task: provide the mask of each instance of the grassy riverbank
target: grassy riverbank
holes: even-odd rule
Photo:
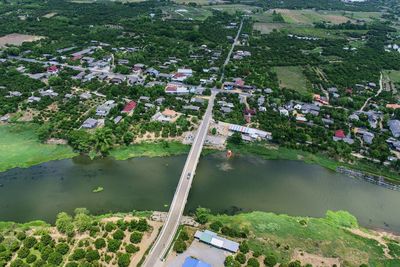
[[[37,137],[36,132],[38,126],[34,124],[27,124],[16,124],[0,125],[0,171],[4,171],[16,167],[27,167],[49,161],[62,159],[71,158],[77,155],[69,146],[63,145],[49,145],[40,143]]]
[[[340,166],[343,166],[352,169],[358,170],[375,175],[380,175],[386,177],[390,181],[397,183],[400,183],[400,178],[399,174],[390,171],[386,168],[377,168],[376,165],[358,161],[352,164],[335,161],[323,155],[310,153],[304,151],[275,146],[263,143],[257,144],[234,145],[230,144],[227,147],[232,150],[234,154],[257,155],[267,160],[298,160],[313,164],[317,164],[334,171]]]
[[[383,237],[379,237],[377,232],[359,227],[356,218],[347,212],[342,211],[336,212],[328,211],[325,218],[294,217],[286,215],[278,215],[273,213],[259,212],[245,213],[233,216],[223,215],[210,215],[209,222],[221,222],[223,227],[220,232],[233,233],[247,233],[246,239],[251,251],[259,255],[274,255],[279,263],[287,263],[294,260],[301,260],[304,265],[306,260],[319,259],[332,263],[338,260],[343,266],[359,266],[364,263],[370,266],[400,266],[400,260],[393,260],[389,259],[399,248],[397,237],[382,233]],[[393,245],[393,250],[389,249]]]
[[[188,153],[191,147],[178,142],[159,142],[157,143],[143,143],[117,148],[110,152],[110,156],[118,160],[125,160],[130,158],[139,157],[159,157],[179,155]]]

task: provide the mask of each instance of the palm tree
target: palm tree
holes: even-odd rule
[[[107,128],[99,128],[101,129],[97,129],[94,135],[95,149],[101,153],[101,154],[105,155],[108,153],[112,146],[114,137],[111,129]]]

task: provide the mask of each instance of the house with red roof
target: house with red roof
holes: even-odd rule
[[[59,69],[58,68],[56,65],[53,65],[49,67],[47,69],[48,74],[49,73],[54,73],[52,74],[58,73]]]
[[[133,112],[137,105],[138,104],[134,101],[129,101],[131,102],[128,102],[125,106],[122,111],[122,113],[126,113],[129,114]]]
[[[346,136],[343,130],[341,129],[336,131],[335,130],[335,135],[333,135],[337,138],[338,138],[342,139],[346,137]]]

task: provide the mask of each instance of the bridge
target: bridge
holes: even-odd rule
[[[187,200],[201,152],[207,135],[210,122],[212,118],[212,112],[216,95],[222,90],[215,89],[217,90],[212,90],[207,108],[192,145],[185,164],[171,205],[168,214],[167,218],[163,226],[161,231],[151,249],[143,265],[145,267],[154,267],[163,266],[164,259],[167,255],[179,226],[181,219]],[[222,68],[220,81],[222,82],[224,78],[225,66],[230,62],[231,55],[238,40],[243,26],[243,19],[242,19],[236,36]]]
[[[207,135],[210,122],[212,117],[212,113],[216,92],[212,92],[211,96],[209,100],[208,106],[202,121],[197,131],[197,133],[192,145],[181,175],[172,203],[169,210],[168,216],[157,239],[149,253],[143,266],[148,267],[159,266],[163,265],[163,259],[166,255],[173,241],[176,232],[177,232],[186,203],[196,169],[203,146],[205,140]]]

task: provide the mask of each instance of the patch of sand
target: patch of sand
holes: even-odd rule
[[[51,18],[55,16],[56,15],[58,14],[54,12],[49,13],[42,16],[45,18]]]
[[[341,267],[340,262],[338,258],[330,258],[308,253],[297,249],[296,248],[293,254],[292,259],[292,260],[296,260],[300,261],[302,265],[308,264],[312,264],[313,267],[330,267],[336,264],[336,266]]]
[[[0,37],[0,48],[4,47],[8,44],[9,45],[15,45],[19,46],[20,45],[24,42],[32,42],[37,41],[46,37],[41,36],[29,35],[24,34],[12,33],[14,34],[10,34]]]

